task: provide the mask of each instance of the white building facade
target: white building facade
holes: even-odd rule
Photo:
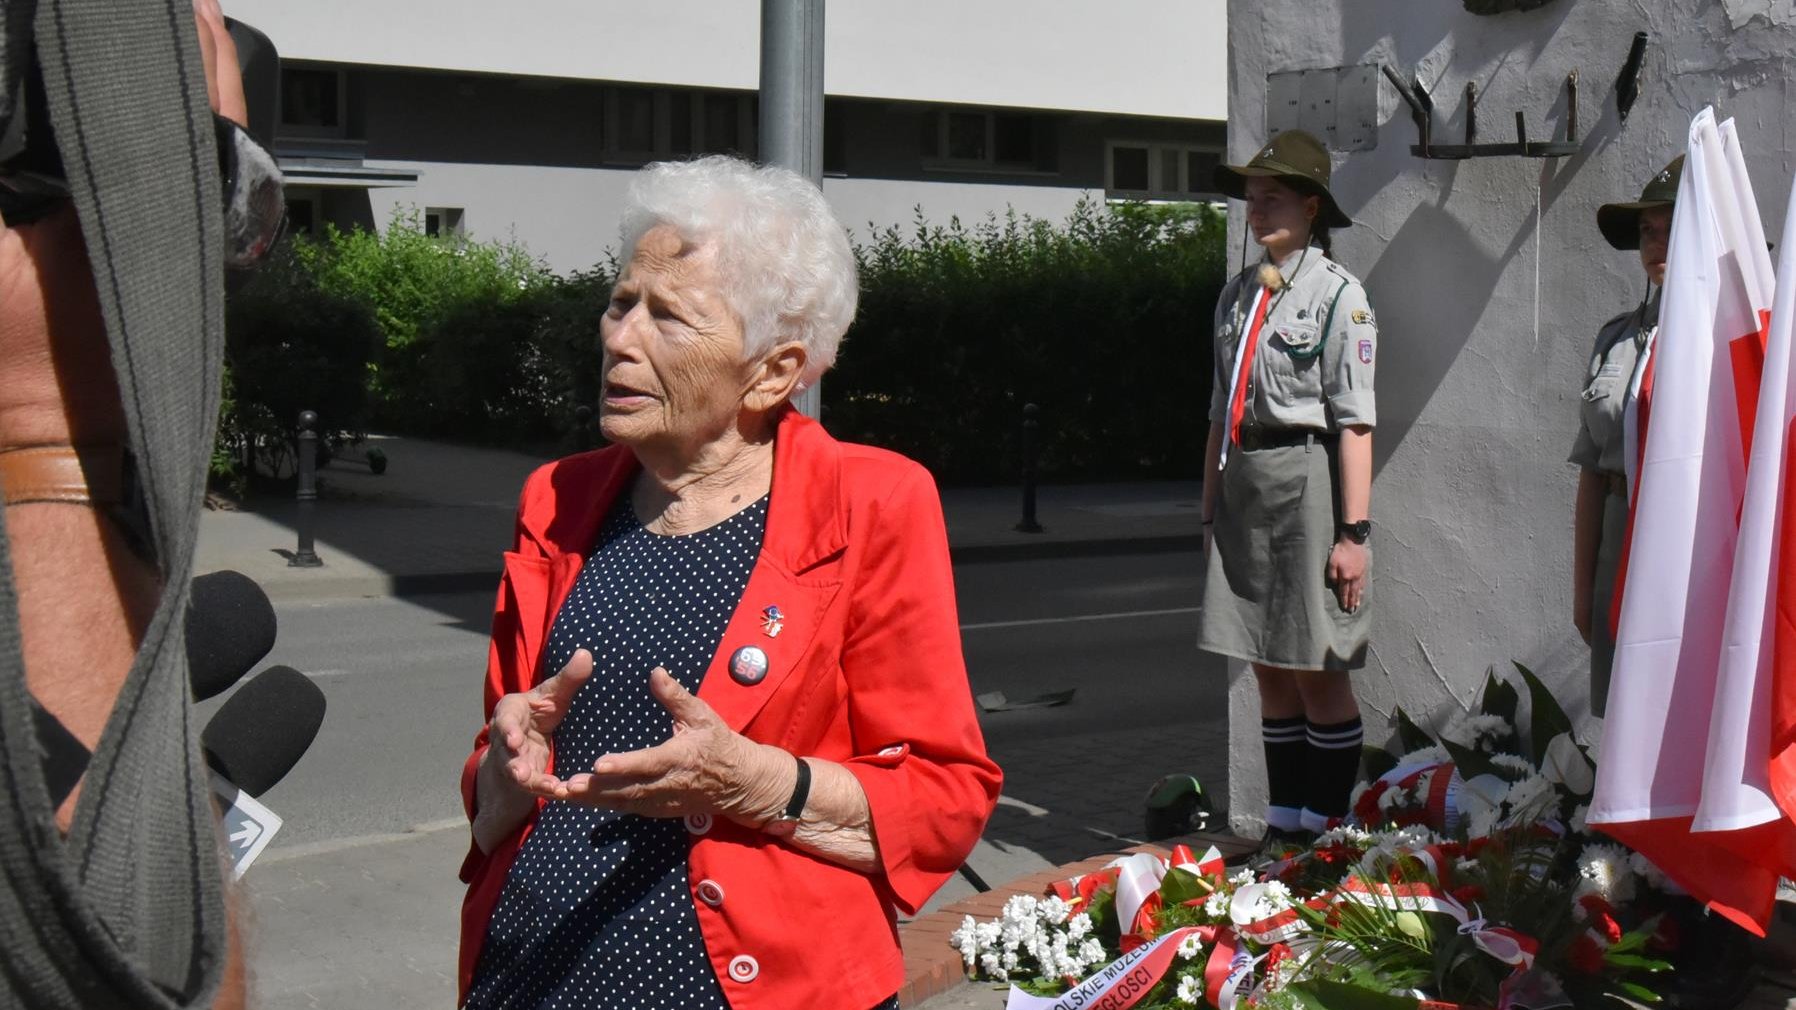
[[[736,0],[661,0],[654,4],[550,0],[501,5],[465,0],[236,0],[227,13],[265,33],[280,52],[282,67],[276,149],[288,179],[295,225],[383,226],[396,209],[418,211],[429,228],[520,241],[560,271],[591,267],[615,244],[618,211],[630,171],[650,161],[718,151],[755,156],[760,5]],[[885,226],[908,227],[919,212],[934,225],[1007,211],[1059,219],[1082,197],[1204,200],[1225,139],[1226,83],[1225,0],[1121,0],[1100,6],[1071,0],[910,0],[833,0],[826,12],[825,193],[860,239]]]

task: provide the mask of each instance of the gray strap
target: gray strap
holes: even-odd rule
[[[222,348],[222,209],[205,83],[190,0],[36,0],[35,41],[49,108],[89,251],[147,507],[152,542],[167,586],[94,755],[67,843],[58,836],[35,749],[24,683],[10,555],[0,518],[0,949],[0,1005],[65,1010],[209,1007],[218,984],[224,954],[223,881],[210,801],[188,700],[187,667],[180,637],[205,472],[217,412]],[[10,30],[18,0],[0,0]]]

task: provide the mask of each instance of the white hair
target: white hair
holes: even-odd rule
[[[688,244],[714,244],[726,301],[744,324],[745,353],[751,359],[788,340],[805,346],[808,357],[800,388],[811,385],[834,364],[839,344],[855,313],[858,297],[856,263],[846,232],[817,186],[788,169],[755,165],[734,157],[715,155],[688,161],[652,163],[636,174],[628,190],[620,229],[627,261],[646,232],[660,225],[671,226]]]

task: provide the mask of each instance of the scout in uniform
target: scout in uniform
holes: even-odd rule
[[[1647,295],[1636,309],[1613,318],[1601,328],[1582,384],[1579,431],[1569,461],[1581,468],[1574,517],[1574,624],[1591,649],[1591,711],[1598,716],[1604,714],[1614,652],[1612,614],[1613,594],[1628,523],[1628,485],[1626,480],[1624,422],[1626,404],[1640,390],[1657,327],[1674,201],[1685,159],[1681,154],[1645,185],[1638,202],[1607,204],[1598,209],[1597,224],[1605,239],[1617,250],[1637,250],[1648,280]]]
[[[1329,258],[1328,229],[1352,225],[1329,192],[1330,156],[1316,137],[1294,130],[1279,134],[1246,165],[1218,167],[1217,190],[1247,202],[1247,226],[1265,255],[1224,287],[1214,318],[1215,377],[1203,489],[1207,563],[1200,643],[1204,650],[1251,662],[1259,685],[1269,786],[1268,837],[1281,840],[1319,831],[1346,812],[1359,767],[1362,727],[1348,672],[1363,665],[1369,634],[1371,431],[1376,419],[1373,382],[1378,340],[1375,320],[1361,282]]]

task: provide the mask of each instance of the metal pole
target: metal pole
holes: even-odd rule
[[[297,441],[297,504],[296,527],[298,539],[297,550],[288,563],[293,567],[320,567],[323,563],[315,551],[313,529],[315,518],[316,484],[317,413],[307,410],[300,413],[298,420],[299,429]]]
[[[759,156],[763,163],[788,168],[822,187],[824,96],[824,0],[762,0],[759,108]],[[820,413],[820,383],[799,394],[794,401],[799,410],[815,418]]]
[[[1021,447],[1023,456],[1023,493],[1022,518],[1014,528],[1017,532],[1040,533],[1044,531],[1037,519],[1037,495],[1039,448],[1039,436],[1038,405],[1029,402],[1023,409],[1023,415]]]

